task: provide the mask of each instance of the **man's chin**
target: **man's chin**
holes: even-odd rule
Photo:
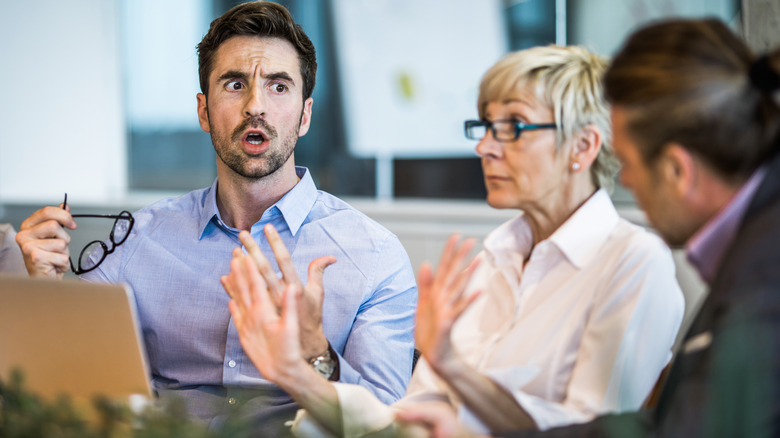
[[[665,238],[663,238],[664,241],[670,249],[675,250],[681,249],[685,249],[685,244],[686,246],[687,241],[672,240],[668,240]]]
[[[682,236],[677,229],[674,233],[666,230],[654,228],[651,227],[671,249],[683,249],[687,243],[691,236]]]
[[[252,168],[248,169],[233,169],[237,174],[247,179],[261,179],[266,177],[274,173],[279,169],[270,170],[266,168]]]
[[[230,160],[228,161],[222,160],[223,164],[227,167],[234,173],[244,178],[253,180],[264,178],[278,171],[282,166],[274,162],[270,162],[265,158],[255,157],[257,158],[243,157],[240,159]]]

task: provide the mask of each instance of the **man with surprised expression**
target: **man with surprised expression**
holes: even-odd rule
[[[361,385],[388,404],[404,395],[411,372],[413,349],[413,320],[417,297],[414,275],[403,247],[393,234],[337,198],[317,190],[307,168],[294,166],[294,148],[298,137],[305,135],[310,127],[316,62],[313,44],[283,6],[271,2],[259,1],[240,4],[215,20],[198,47],[201,94],[197,95],[199,125],[210,134],[217,156],[217,179],[212,186],[177,198],[163,200],[134,213],[135,223],[129,238],[93,270],[81,275],[85,280],[129,284],[134,291],[154,388],[161,397],[180,396],[186,400],[191,415],[217,425],[225,409],[241,409],[252,416],[262,436],[276,436],[287,432],[284,422],[292,418],[298,407],[287,394],[260,374],[242,347],[220,278],[229,273],[231,259],[244,251],[252,255],[257,269],[276,281],[268,285],[280,298],[282,289],[295,285],[301,292],[299,301],[301,354],[316,373],[328,379]],[[67,205],[43,207],[24,222],[17,237],[30,276],[62,277],[69,268],[68,230],[77,228]]]
[[[274,193],[284,194],[297,183],[294,167],[293,152],[298,137],[305,135],[309,128],[313,98],[302,98],[302,80],[297,54],[293,45],[284,39],[269,37],[235,36],[223,43],[214,56],[214,67],[209,78],[209,96],[198,94],[198,112],[201,129],[210,133],[218,158],[218,170],[231,176],[230,180],[243,180],[258,184]]]

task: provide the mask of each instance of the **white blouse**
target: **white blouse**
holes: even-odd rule
[[[530,225],[522,214],[491,232],[485,240],[482,261],[469,286],[470,293],[482,289],[482,294],[456,323],[452,336],[456,348],[467,361],[509,391],[542,429],[588,421],[600,414],[638,409],[653,387],[659,375],[671,357],[671,350],[684,313],[684,298],[675,278],[675,269],[670,250],[657,236],[620,218],[606,192],[600,189],[547,239],[534,246]],[[455,396],[422,359],[417,364],[406,397],[398,403],[446,394],[458,408],[461,421],[476,433],[488,433],[487,429]]]

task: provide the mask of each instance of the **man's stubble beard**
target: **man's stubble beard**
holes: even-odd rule
[[[221,161],[237,174],[248,179],[261,179],[276,172],[288,161],[293,153],[298,138],[297,134],[300,128],[301,117],[295,130],[280,138],[277,131],[261,118],[247,119],[237,127],[229,137],[217,134],[209,118],[212,143],[216,153]],[[249,156],[245,153],[240,145],[244,131],[250,126],[254,128],[261,128],[268,137],[269,148],[260,154],[253,156]],[[258,162],[263,164],[259,166],[251,165]],[[277,140],[280,144],[274,144]]]

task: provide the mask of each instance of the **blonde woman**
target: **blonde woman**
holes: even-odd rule
[[[486,433],[528,428],[541,429],[587,421],[602,413],[639,409],[668,360],[684,311],[683,297],[675,279],[671,253],[658,237],[620,218],[607,193],[618,167],[610,145],[609,109],[602,96],[601,79],[607,62],[582,48],[549,46],[511,53],[490,69],[482,80],[478,102],[479,120],[465,121],[466,136],[479,141],[475,149],[481,158],[489,204],[494,208],[517,209],[520,215],[489,233],[476,262],[464,270],[470,243],[459,245],[454,237],[448,242],[436,273],[427,265],[420,270],[416,344],[423,357],[416,367],[406,396],[393,407],[412,409],[415,403],[441,403],[457,411],[460,422],[473,432]],[[262,373],[287,391],[308,411],[307,422],[299,422],[299,431],[316,425],[319,434],[365,435],[392,424],[392,411],[375,402],[358,387],[316,380],[296,350],[295,334],[280,328],[294,326],[295,312],[276,313],[269,299],[266,306],[258,305],[268,293],[251,261],[238,257],[225,287],[234,299],[232,306],[244,347]],[[290,296],[297,294],[294,287],[287,289]]]

